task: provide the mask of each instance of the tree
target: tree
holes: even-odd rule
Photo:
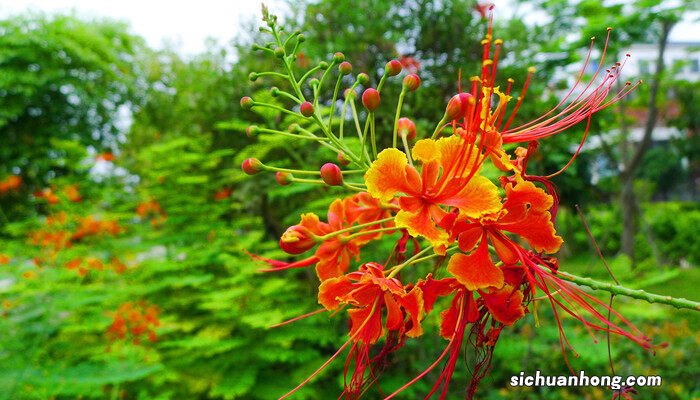
[[[60,157],[60,151],[52,147],[51,139],[68,139],[100,149],[104,147],[115,147],[119,139],[119,125],[125,122],[119,113],[139,103],[144,82],[138,57],[144,46],[143,40],[130,34],[125,24],[107,20],[86,22],[70,16],[23,15],[0,21],[0,137],[3,143],[0,153],[0,176],[9,173],[21,174],[30,185],[44,185],[50,178],[66,172],[61,166],[51,161]]]

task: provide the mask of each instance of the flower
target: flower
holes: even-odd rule
[[[488,250],[487,241],[492,244],[496,253],[505,264],[513,264],[519,261],[518,252],[514,249],[518,245],[503,232],[508,232],[518,235],[537,251],[551,253],[558,251],[563,241],[556,235],[549,210],[553,204],[553,198],[531,182],[521,180],[515,185],[509,183],[505,184],[506,199],[499,210],[482,216],[478,219],[460,218],[451,229],[451,235],[458,238],[459,249],[468,254],[457,253],[451,257],[447,270],[470,290],[482,289],[491,286],[499,288],[503,285],[503,273],[493,262]]]
[[[366,193],[360,193],[343,199],[336,199],[329,208],[327,216],[328,222],[322,222],[316,214],[308,213],[302,215],[300,223],[287,229],[280,240],[280,245],[282,249],[291,254],[301,254],[321,243],[315,253],[317,275],[321,281],[342,275],[349,267],[351,258],[359,259],[360,248],[381,236],[383,232],[376,232],[381,226],[381,218],[386,215],[388,211],[380,202],[373,199]],[[278,264],[272,269],[284,269],[291,268],[288,264]],[[310,264],[302,262],[294,266],[302,267]],[[354,224],[360,224],[361,228],[354,228]]]
[[[397,149],[391,148],[383,150],[372,164],[365,176],[368,193],[383,201],[391,201],[396,195],[403,194],[398,199],[400,209],[395,220],[397,227],[406,228],[412,236],[424,236],[433,246],[438,247],[447,243],[448,233],[436,226],[448,213],[442,207],[455,207],[464,216],[476,218],[488,213],[497,211],[501,206],[497,193],[497,188],[490,180],[477,174],[484,158],[476,147],[467,143],[456,135],[436,140],[424,139],[416,142],[412,150],[413,158],[422,162],[421,173],[407,162],[406,155]]]

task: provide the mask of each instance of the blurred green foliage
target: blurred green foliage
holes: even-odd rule
[[[285,259],[276,242],[286,226],[297,222],[301,211],[322,214],[340,191],[309,185],[278,186],[271,176],[246,177],[239,169],[240,161],[255,155],[277,166],[295,165],[314,170],[337,155],[287,138],[263,134],[247,139],[244,128],[254,123],[283,129],[296,120],[274,111],[242,112],[237,98],[250,93],[269,102],[277,101],[267,91],[274,83],[266,79],[248,82],[248,73],[269,68],[273,61],[251,51],[249,40],[240,39],[231,46],[213,45],[207,52],[185,60],[173,50],[151,51],[121,23],[32,15],[0,21],[0,180],[17,173],[25,181],[19,190],[0,193],[0,253],[10,259],[0,269],[0,399],[97,398],[126,399],[179,399],[188,398],[273,399],[295,387],[329,357],[346,339],[347,321],[318,315],[273,330],[267,327],[318,309],[316,276],[308,269],[265,275],[245,251],[271,258]],[[410,56],[421,62],[422,88],[407,99],[406,114],[416,120],[421,137],[442,113],[447,98],[457,90],[457,74],[461,67],[464,82],[478,67],[485,24],[470,1],[386,1],[295,2],[292,23],[309,34],[304,51],[310,65],[343,50],[357,72],[368,71],[374,81],[388,58]],[[695,232],[700,220],[697,203],[645,203],[645,223],[637,238],[645,263],[633,271],[623,256],[612,259],[614,271],[628,285],[697,300],[699,250]],[[654,357],[631,344],[614,338],[615,365],[622,374],[661,374],[665,386],[642,394],[660,399],[689,399],[699,396],[698,320],[696,315],[617,298],[620,310],[659,342],[669,342]],[[550,374],[567,374],[553,317],[544,306],[538,312],[539,328],[530,316],[504,334],[495,355],[493,367],[479,392],[482,398],[558,399],[565,398],[610,398],[609,392],[588,388],[516,390],[507,386],[510,375],[539,369]],[[607,278],[571,205],[584,202],[584,214],[606,255],[614,255],[620,246],[619,210],[606,202],[615,194],[615,181],[591,191],[588,167],[593,158],[585,154],[556,181],[563,193],[558,229],[568,242],[562,269],[598,278]],[[522,24],[516,15],[513,20],[496,19],[496,31],[506,40],[500,78],[513,77],[521,85],[536,53],[561,51],[566,32]],[[445,347],[431,315],[423,340],[410,342],[393,357],[382,379],[385,393],[400,386],[431,363]],[[116,310],[129,301],[158,306],[157,341],[111,340],[108,334]],[[519,116],[525,121],[557,103],[547,86],[555,68],[575,61],[576,55],[546,60],[539,68],[534,81]],[[565,324],[580,355],[574,366],[595,375],[609,373],[604,337],[595,346],[585,330],[566,319]],[[86,217],[118,223],[119,231],[71,240],[71,246],[59,249],[34,243],[37,232],[77,232]],[[534,172],[552,172],[568,161],[581,130],[543,143],[532,167]],[[337,397],[342,387],[342,361],[338,361],[294,398],[325,399]],[[667,185],[679,167],[662,149],[648,156],[651,169],[638,176],[647,182]],[[460,363],[449,395],[459,399],[471,365]],[[435,371],[406,392],[406,398],[421,398],[440,371]],[[80,276],[69,264],[76,259],[96,259],[103,265]],[[119,109],[131,109],[128,133],[120,129]],[[32,192],[50,188],[59,201],[54,204]],[[394,99],[400,84],[390,81],[381,96]],[[565,25],[569,3],[555,2],[563,14],[557,22]],[[378,121],[378,131],[387,131],[392,121],[387,117]],[[114,161],[94,156],[107,150],[114,153]],[[384,115],[391,115],[392,101],[383,101]],[[71,195],[70,186],[82,195],[79,202]],[[695,92],[678,90],[678,96],[693,96]],[[612,125],[609,119],[599,123],[601,129]],[[50,222],[65,215],[65,223]],[[680,118],[680,127],[693,124]]]

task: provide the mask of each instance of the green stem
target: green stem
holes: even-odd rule
[[[342,80],[343,75],[339,73],[338,78],[334,90],[330,107],[329,124],[328,122],[329,129],[333,130],[333,126],[332,123],[335,110],[335,105],[340,88],[340,87]],[[339,136],[341,141],[342,141],[342,132]],[[344,114],[341,118],[341,119],[344,118]]]
[[[275,134],[290,137],[297,139],[313,140],[318,141],[327,141],[327,138],[318,137],[314,135],[312,136],[303,136],[273,129],[263,128],[258,127],[257,129],[261,132]]]
[[[374,114],[372,111],[369,116],[370,124],[371,145],[372,145],[373,160],[377,158],[377,149],[375,133],[375,119]]]
[[[431,139],[436,139],[436,138],[444,124],[447,122],[447,116],[445,115],[440,121],[437,125],[432,135],[431,134]]]
[[[650,303],[656,303],[669,305],[679,309],[688,309],[700,311],[700,303],[682,298],[677,298],[650,293],[643,290],[639,290],[631,289],[611,283],[597,281],[590,278],[580,277],[566,272],[558,271],[557,276],[564,280],[581,285],[589,287],[595,290],[602,290],[617,295],[624,296],[646,301]]]
[[[400,114],[406,93],[406,89],[404,88],[403,88],[400,94],[396,111],[395,116],[393,131],[393,136],[392,147],[396,148],[397,146],[398,126],[398,121],[400,117]]]
[[[342,239],[344,240],[348,240],[348,241],[357,237],[371,234],[376,233],[378,233],[390,231],[400,231],[395,227],[384,227],[386,228],[381,228],[365,231],[357,232]]]

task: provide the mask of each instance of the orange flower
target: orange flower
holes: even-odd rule
[[[11,259],[8,255],[0,253],[0,265],[5,265],[9,263]]]
[[[113,161],[115,157],[114,157],[113,153],[109,152],[105,152],[98,154],[95,158],[96,160],[101,161],[111,162]]]
[[[476,146],[468,143],[458,135],[436,140],[426,139],[418,141],[413,147],[412,154],[414,159],[422,162],[421,172],[407,162],[406,155],[397,149],[391,148],[382,151],[365,176],[368,192],[373,196],[384,201],[388,201],[400,194],[398,201],[400,208],[395,220],[397,227],[406,228],[412,236],[423,236],[436,248],[448,242],[448,233],[436,226],[448,213],[443,207],[454,207],[459,210],[460,215],[471,218],[478,218],[485,214],[497,211],[501,205],[497,195],[497,187],[485,177],[478,175],[480,167],[485,157]]]
[[[159,310],[155,305],[149,305],[143,302],[128,302],[120,305],[116,312],[113,313],[113,321],[107,330],[107,336],[110,341],[114,341],[130,337],[134,344],[139,345],[144,335],[150,342],[154,342],[158,339],[154,329],[161,325],[158,318]]]
[[[22,177],[15,175],[10,175],[2,181],[0,181],[0,194],[3,194],[7,192],[12,190],[16,190],[20,187],[22,182]]]
[[[423,298],[421,288],[415,287],[408,292],[398,279],[385,277],[382,265],[374,263],[368,263],[359,267],[358,271],[324,281],[319,288],[319,304],[323,305],[329,312],[335,310],[344,304],[354,307],[348,310],[351,321],[350,337],[355,341],[362,341],[366,343],[373,344],[383,335],[382,310],[386,309],[387,316],[384,325],[387,331],[395,330],[409,337],[417,337],[423,333],[420,322],[423,312]],[[404,317],[410,317],[407,322]]]
[[[38,191],[34,193],[35,198],[40,199],[44,199],[44,200],[51,205],[59,204],[60,200],[55,194],[52,189],[48,188],[46,188],[41,191]]]
[[[230,197],[232,193],[232,189],[230,188],[222,188],[214,194],[214,198],[217,202],[218,201],[224,200]]]
[[[379,221],[385,216],[390,214],[389,206],[383,206],[380,202],[364,193],[360,193],[344,199],[336,199],[329,208],[328,215],[328,222],[321,222],[318,216],[312,213],[303,214],[300,223],[287,229],[280,239],[280,245],[282,249],[291,254],[300,254],[313,248],[317,243],[322,242],[315,253],[317,275],[321,281],[331,278],[340,276],[346,272],[352,258],[359,259],[360,248],[381,236],[382,232],[374,232],[370,230],[381,227],[380,223],[372,224],[373,221]],[[356,222],[367,225],[363,228],[351,229]],[[305,266],[309,263],[302,263],[297,266]],[[366,234],[360,234],[364,231],[370,231]]]
[[[78,189],[77,185],[69,185],[64,188],[64,193],[70,202],[80,202],[82,199],[81,195]]]
[[[519,259],[519,253],[516,248],[517,244],[503,232],[509,232],[521,237],[537,251],[551,253],[558,251],[563,241],[556,234],[549,210],[553,204],[553,198],[531,182],[520,180],[517,184],[507,183],[505,187],[506,199],[500,210],[477,219],[464,218],[457,221],[452,228],[452,237],[458,237],[459,248],[463,251],[471,254],[458,253],[452,256],[448,265],[448,271],[470,290],[483,289],[489,287],[501,288],[504,282],[503,272],[493,262],[488,250],[488,241],[492,244],[498,257],[506,264],[515,264]]]

